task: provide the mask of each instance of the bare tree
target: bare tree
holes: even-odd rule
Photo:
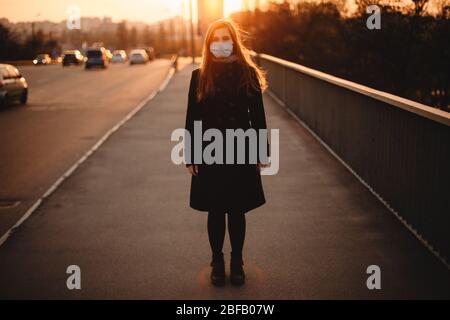
[[[414,6],[414,14],[415,16],[419,16],[423,14],[425,11],[429,3],[429,0],[410,0],[413,2]]]

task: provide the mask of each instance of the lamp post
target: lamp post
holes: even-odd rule
[[[31,24],[32,30],[32,37],[34,40],[35,34],[35,24],[36,18],[40,17],[41,15],[41,13],[37,13],[39,14],[36,14]]]
[[[190,24],[191,42],[191,46],[192,60],[192,64],[195,64],[195,36],[193,20],[193,0],[190,0],[189,2],[190,20]]]

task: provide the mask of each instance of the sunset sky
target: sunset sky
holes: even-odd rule
[[[0,18],[6,18],[13,22],[39,20],[48,20],[57,22],[67,19],[67,8],[71,5],[78,5],[81,10],[81,15],[87,17],[110,17],[115,21],[119,21],[124,19],[132,21],[153,22],[182,14],[182,3],[186,4],[183,9],[187,18],[189,14],[189,0],[0,0]],[[251,9],[257,0],[224,0],[225,12],[226,16],[235,11],[239,11],[245,2]],[[438,3],[449,0],[430,0],[431,9]],[[262,8],[269,0],[259,0]],[[412,4],[411,0],[396,0],[408,4]],[[348,0],[348,4],[351,8],[354,0]],[[298,1],[321,1],[319,0],[295,0]],[[193,0],[195,11],[197,1]],[[194,20],[196,20],[196,15],[194,12]],[[279,2],[284,0],[274,0]]]
[[[13,22],[37,20],[43,20],[60,21],[66,19],[67,15],[66,10],[71,5],[78,5],[81,9],[82,16],[91,17],[110,17],[117,21],[124,19],[136,21],[153,22],[181,14],[182,10],[182,2],[185,2],[185,10],[188,15],[188,0],[0,0],[0,16],[8,19]],[[242,0],[225,0],[225,14],[241,9],[242,4]]]

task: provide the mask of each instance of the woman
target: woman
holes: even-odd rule
[[[185,129],[194,137],[194,121],[201,121],[203,131],[213,128],[219,130],[225,138],[225,129],[241,129],[245,131],[250,128],[259,129],[267,129],[262,97],[262,93],[267,87],[263,72],[252,61],[248,50],[242,43],[242,32],[232,20],[220,19],[209,25],[205,39],[201,66],[192,72],[188,98],[188,104]],[[227,152],[225,144],[223,150],[222,163],[205,164],[203,160],[199,165],[188,159],[186,165],[191,176],[190,206],[196,210],[208,212],[207,229],[212,253],[211,270],[211,281],[213,285],[225,285],[225,264],[222,250],[224,241],[226,224],[225,217],[228,213],[228,230],[232,249],[230,265],[230,282],[235,285],[242,285],[245,281],[242,253],[246,228],[245,213],[264,204],[265,199],[261,181],[260,168],[268,166],[260,158],[258,152],[257,163],[246,160],[244,164],[236,163],[236,147],[234,152],[235,162],[231,164],[225,161]],[[187,152],[194,156],[195,146],[195,139],[192,137],[190,145],[186,144]],[[245,150],[248,156],[250,139],[246,139]],[[202,151],[210,142],[202,142]],[[268,155],[269,146],[267,142],[267,152],[264,156]]]

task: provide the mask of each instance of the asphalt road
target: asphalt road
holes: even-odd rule
[[[189,208],[190,177],[184,165],[174,165],[170,159],[172,148],[176,143],[170,140],[172,130],[184,127],[190,76],[194,66],[190,65],[176,73],[164,91],[158,94],[116,132],[66,180],[42,204],[11,236],[0,248],[0,299],[30,298],[35,299],[355,299],[448,299],[450,295],[450,274],[445,266],[434,256],[343,166],[303,127],[267,94],[263,96],[269,128],[280,128],[280,171],[274,176],[262,176],[267,203],[247,214],[247,227],[244,251],[244,260],[247,279],[245,286],[236,288],[228,284],[218,289],[209,283],[210,248],[208,243],[206,214]],[[68,290],[66,269],[73,264],[80,268],[80,290]],[[379,265],[381,290],[369,290],[366,284],[368,277],[367,266]],[[228,269],[230,245],[227,234],[224,249]]]
[[[29,83],[29,102],[26,106],[14,105],[0,110],[0,236],[13,225],[26,211],[54,182],[62,174],[90,148],[114,125],[145,98],[160,86],[170,66],[170,60],[158,59],[146,65],[110,64],[107,70],[100,69],[87,71],[82,67],[74,67],[62,68],[59,64],[44,67],[26,66],[19,68]]]

